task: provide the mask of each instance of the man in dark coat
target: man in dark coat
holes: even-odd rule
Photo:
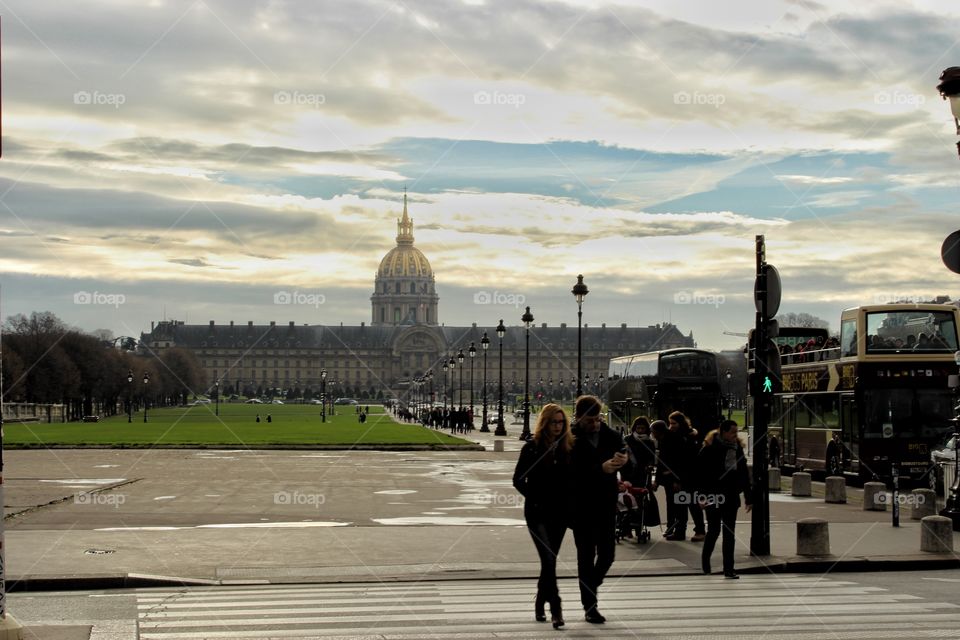
[[[603,423],[600,416],[601,402],[594,396],[581,396],[576,402],[574,414],[575,423],[572,430],[575,439],[572,455],[574,481],[573,494],[573,532],[577,550],[579,583],[582,603],[587,621],[597,625],[606,621],[597,608],[598,590],[614,560],[617,494],[617,472],[628,460],[622,440],[618,434]]]

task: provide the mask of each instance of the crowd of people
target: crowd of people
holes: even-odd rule
[[[626,439],[602,421],[601,401],[593,395],[577,398],[571,420],[559,404],[546,404],[538,416],[531,439],[522,447],[513,476],[513,485],[524,497],[524,517],[541,564],[534,604],[535,620],[545,622],[547,604],[554,629],[565,625],[556,574],[557,559],[567,528],[572,530],[576,550],[580,599],[586,622],[604,624],[605,618],[598,609],[598,592],[615,558],[617,504],[624,487],[642,487],[653,496],[662,485],[667,509],[665,540],[684,541],[689,520],[693,520],[693,542],[703,542],[701,557],[703,574],[712,574],[711,559],[716,543],[722,534],[723,573],[726,578],[737,579],[734,562],[736,516],[743,496],[748,512],[751,507],[750,479],[736,421],[719,419],[717,427],[701,435],[682,412],[671,412],[666,421],[637,417]],[[661,523],[655,498],[644,503],[654,512],[646,516],[648,526]]]

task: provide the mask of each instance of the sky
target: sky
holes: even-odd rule
[[[835,1],[591,0],[97,1],[70,3],[2,0],[2,156],[0,160],[0,315],[52,310],[72,327],[138,336],[158,320],[356,325],[371,318],[370,296],[379,261],[394,245],[405,188],[417,244],[435,269],[440,322],[450,325],[517,325],[527,304],[539,325],[576,324],[576,303],[570,291],[580,273],[590,290],[582,308],[584,323],[642,326],[671,321],[707,349],[737,349],[753,322],[754,236],[765,235],[767,260],[778,268],[783,285],[781,311],[813,313],[837,328],[841,309],[862,304],[960,294],[960,280],[940,261],[941,242],[959,227],[960,171],[953,118],[935,90],[941,70],[960,63],[960,4],[944,1]]]

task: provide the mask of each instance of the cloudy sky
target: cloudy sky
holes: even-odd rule
[[[441,323],[520,324],[519,300],[530,305],[538,323],[577,322],[571,288],[580,272],[591,290],[584,306],[584,322],[641,325],[672,321],[707,348],[734,348],[753,321],[754,235],[766,234],[768,260],[782,272],[784,311],[815,313],[836,325],[841,308],[878,301],[960,294],[960,281],[939,260],[941,242],[960,225],[956,136],[949,109],[934,90],[942,68],[960,64],[960,5],[946,1],[710,0],[350,0],[320,2],[269,0],[95,0],[73,3],[2,0],[2,157],[0,163],[0,275],[3,315],[50,309],[74,326],[136,336],[158,319],[355,324],[370,320],[372,281],[380,259],[393,245],[405,186],[418,243],[436,271]],[[302,304],[274,304],[281,291],[301,293]]]

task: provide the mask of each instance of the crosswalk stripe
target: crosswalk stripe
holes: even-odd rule
[[[532,604],[535,581],[493,580],[460,582],[441,581],[409,584],[371,585],[211,587],[138,591],[140,639],[283,637],[415,638],[429,634],[431,638],[543,637],[550,625],[539,625],[532,620]],[[567,610],[568,629],[576,629],[577,637],[750,638],[769,640],[836,640],[840,638],[953,638],[960,623],[960,606],[891,592],[883,588],[817,576],[745,576],[739,583],[701,576],[661,578],[624,578],[605,583],[601,595],[601,608],[609,622],[599,627],[583,622],[575,580],[561,580],[561,591]]]

